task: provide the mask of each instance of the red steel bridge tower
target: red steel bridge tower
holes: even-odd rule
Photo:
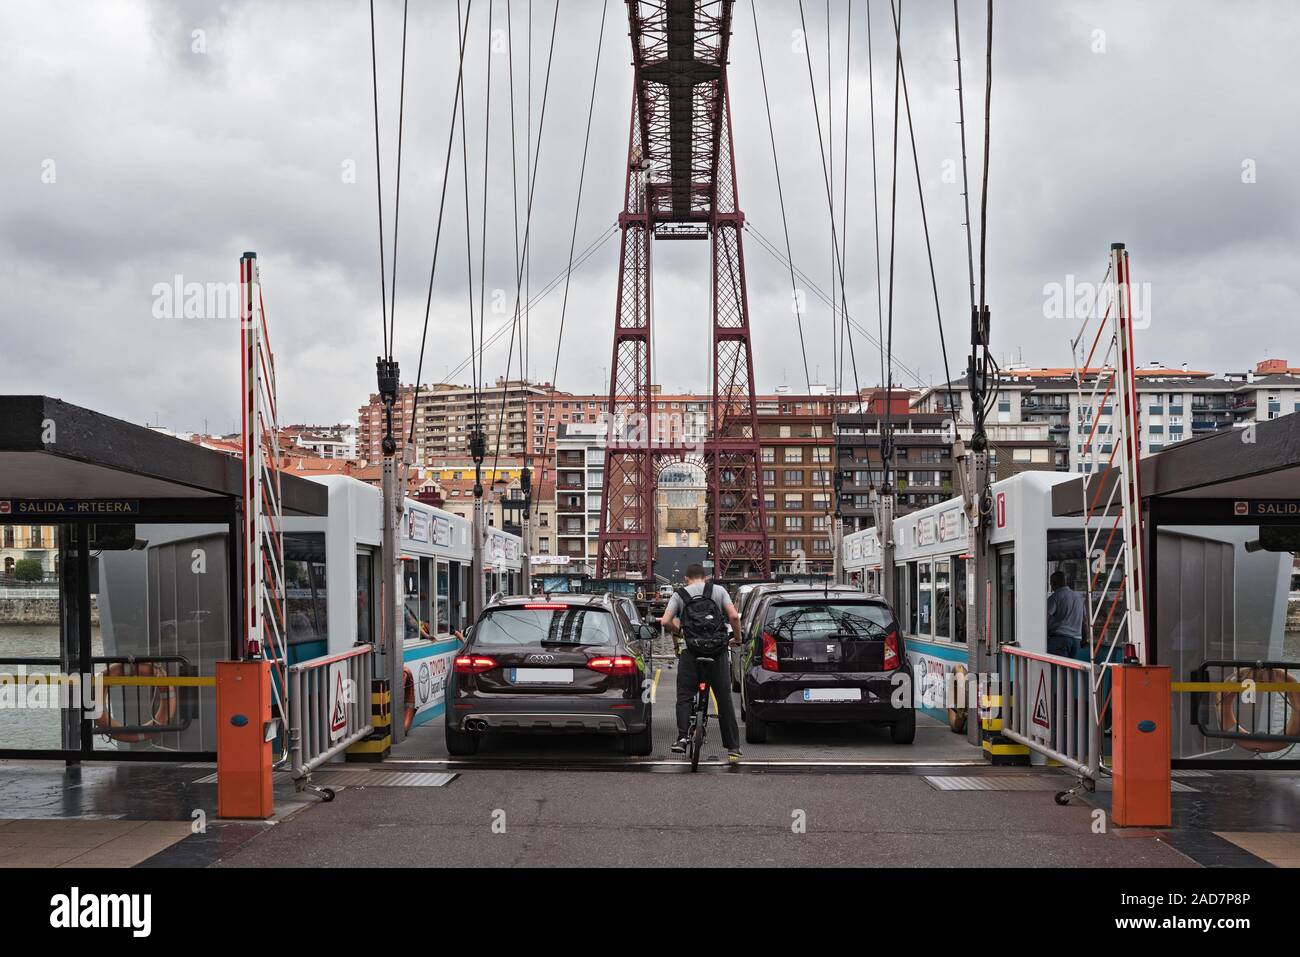
[[[698,458],[701,449],[659,436],[651,390],[651,253],[653,240],[708,240],[711,245],[711,312],[712,390],[711,427],[702,452],[708,475],[708,532],[715,577],[766,576],[769,568],[742,238],[744,217],[738,206],[727,71],[733,0],[627,0],[635,76],[623,212],[620,216],[622,246],[609,392],[610,429],[605,462],[597,575],[653,577],[657,460]]]

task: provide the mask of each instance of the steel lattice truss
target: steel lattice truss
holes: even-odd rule
[[[628,0],[635,73],[624,212],[620,218],[622,245],[610,386],[611,431],[606,453],[597,575],[637,574],[649,579],[653,573],[655,458],[682,458],[697,450],[657,441],[650,369],[652,238],[711,240],[713,388],[712,430],[704,449],[709,477],[709,529],[715,576],[766,575],[768,562],[742,238],[744,218],[738,207],[726,68],[731,28],[732,0]]]

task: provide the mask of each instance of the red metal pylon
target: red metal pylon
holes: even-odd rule
[[[628,3],[635,72],[624,211],[620,217],[622,245],[610,380],[609,411],[597,575],[653,577],[656,458],[681,458],[700,451],[671,440],[661,441],[651,389],[651,239],[709,239],[711,243],[711,299],[712,401],[710,430],[703,449],[707,467],[709,544],[716,577],[766,576],[769,565],[742,237],[744,217],[738,205],[726,67],[731,29],[732,0],[667,0],[659,4]]]

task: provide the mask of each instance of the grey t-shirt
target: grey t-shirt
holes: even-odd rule
[[[725,614],[735,609],[729,594],[724,587],[714,584],[711,598]],[[666,607],[665,612],[669,620],[678,617],[683,607],[680,595],[675,590]],[[701,582],[686,585],[685,588],[688,595],[693,597],[703,595],[706,582]]]
[[[1064,585],[1050,594],[1047,601],[1047,636],[1056,636],[1081,638],[1085,613],[1085,601],[1083,595]]]

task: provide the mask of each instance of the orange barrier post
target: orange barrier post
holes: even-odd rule
[[[223,818],[269,818],[273,813],[272,766],[272,742],[266,739],[266,730],[272,716],[270,663],[267,659],[246,661],[218,661],[216,667],[218,815]]]
[[[1116,665],[1109,668],[1113,679],[1113,713],[1112,734],[1114,787],[1111,818],[1119,826],[1167,827],[1171,825],[1171,711],[1170,668],[1161,666]]]

